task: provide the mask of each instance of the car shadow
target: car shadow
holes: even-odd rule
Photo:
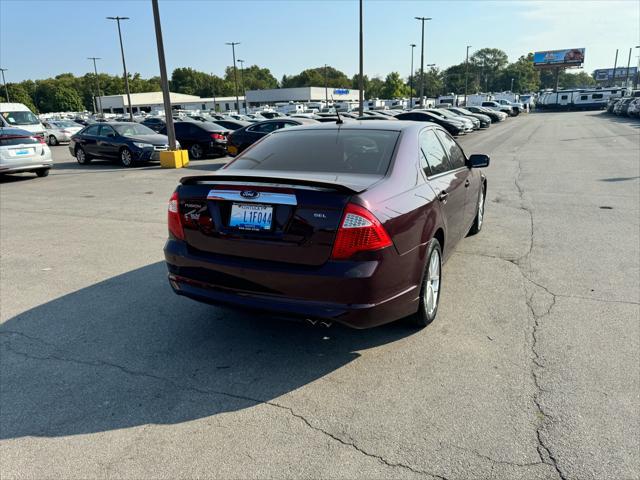
[[[640,128],[640,118],[635,117],[621,116],[616,115],[605,111],[600,111],[598,112],[594,112],[589,115],[590,116],[615,123],[626,124],[636,128]]]
[[[33,180],[39,177],[35,173],[27,172],[29,173],[0,174],[0,184],[11,183],[15,183],[29,180]]]
[[[73,173],[74,174],[97,172],[122,172],[136,170],[152,170],[159,169],[161,165],[157,162],[149,163],[140,163],[128,168],[123,167],[114,161],[98,159],[94,159],[88,164],[82,165],[74,161],[59,162],[55,162],[52,171],[52,173],[63,171],[67,174]]]
[[[103,281],[66,295],[14,316],[0,326],[1,372],[2,386],[0,393],[0,439],[30,436],[56,437],[108,431],[148,424],[173,424],[247,408],[263,402],[277,402],[277,398],[317,380],[357,359],[361,350],[396,341],[414,333],[412,328],[400,323],[370,330],[358,331],[335,325],[327,328],[275,319],[259,314],[239,313],[202,304],[174,295],[167,282],[164,262],[158,262]]]

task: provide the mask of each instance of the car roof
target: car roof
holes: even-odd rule
[[[440,128],[438,125],[431,123],[407,120],[377,120],[375,121],[357,120],[340,124],[332,123],[317,123],[310,126],[291,127],[286,129],[278,130],[272,133],[278,133],[295,130],[310,129],[334,130],[338,129],[343,130],[379,130],[402,131],[409,131],[414,130],[419,131],[427,127]]]

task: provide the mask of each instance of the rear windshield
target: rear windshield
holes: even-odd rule
[[[244,169],[282,171],[317,172],[368,174],[384,175],[388,169],[399,132],[379,130],[327,130],[312,130],[283,131],[275,134],[254,146],[228,165],[227,169]]]
[[[151,135],[156,135],[156,132],[145,126],[144,125],[132,123],[133,124],[121,125],[115,125],[114,127],[119,134],[123,136]]]
[[[10,125],[35,125],[39,124],[39,120],[34,114],[29,111],[18,111],[14,112],[2,112],[2,116],[6,122]]]

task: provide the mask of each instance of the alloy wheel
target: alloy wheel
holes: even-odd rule
[[[429,260],[429,265],[428,267],[426,284],[424,290],[424,302],[429,318],[433,315],[437,308],[439,297],[440,282],[441,262],[439,251],[434,249]]]
[[[202,158],[203,152],[202,148],[199,144],[195,144],[191,146],[190,151],[192,158],[197,160],[198,159]]]
[[[131,152],[127,149],[126,148],[121,151],[121,162],[123,166],[127,167],[131,166],[132,162],[132,156]]]

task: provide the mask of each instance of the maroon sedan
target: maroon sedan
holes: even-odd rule
[[[482,229],[487,178],[477,169],[490,164],[486,154],[467,157],[447,132],[437,125],[405,121],[379,121],[297,127],[279,130],[258,141],[216,174],[183,178],[169,201],[169,238],[164,248],[170,283],[177,294],[205,302],[265,311],[281,316],[328,322],[336,321],[357,328],[371,327],[407,317],[420,327],[428,324],[436,317],[442,284],[441,266],[461,239]]]

